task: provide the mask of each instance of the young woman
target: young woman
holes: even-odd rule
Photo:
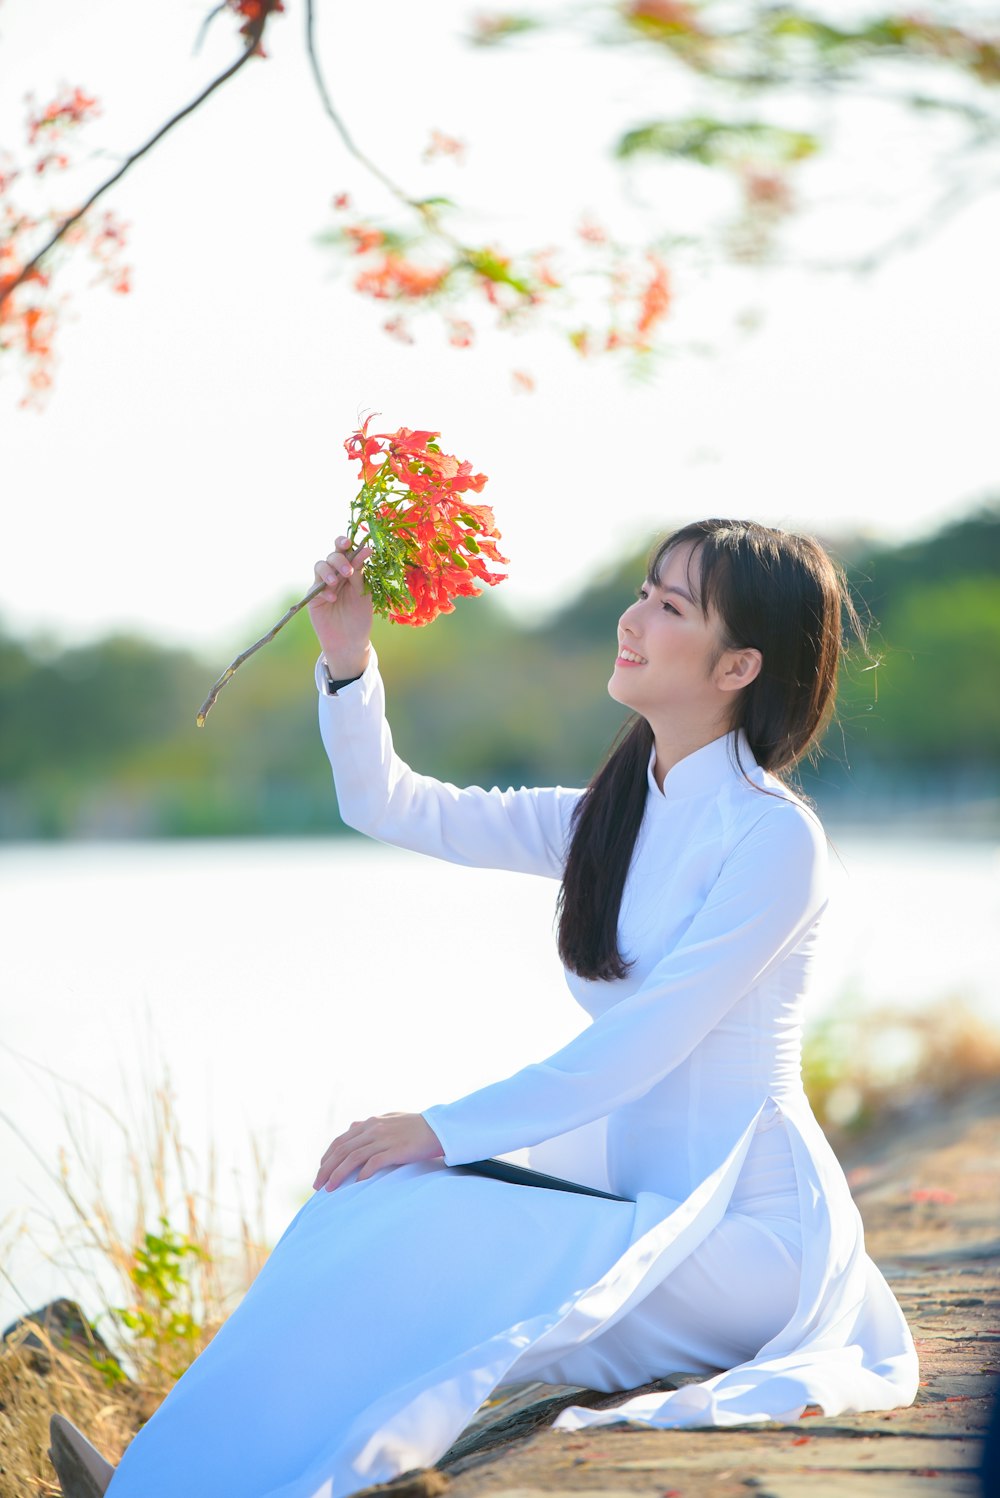
[[[636,600],[622,613],[609,692],[636,717],[587,791],[459,789],[416,774],[394,754],[370,632],[371,612],[358,555],[340,548],[315,568],[326,588],[311,607],[322,655],[317,671],[321,725],[344,819],[376,838],[466,865],[498,867],[561,879],[558,940],[570,987],[593,1023],[559,1052],[456,1101],[355,1122],[323,1154],[312,1198],[294,1219],[240,1307],[130,1446],[109,1488],[113,1498],[337,1498],[439,1458],[498,1383],[527,1379],[623,1391],[676,1372],[699,1379],[603,1413],[571,1408],[557,1422],[563,1429],[624,1419],[671,1427],[796,1418],[810,1404],[830,1415],[909,1404],[918,1386],[914,1345],[893,1295],[865,1252],[861,1222],[838,1164],[812,1115],[800,1082],[801,1007],[826,897],[826,842],[817,818],[780,776],[815,744],[833,709],[844,610],[854,617],[840,574],[817,542],[748,522],[711,520],[679,529],[656,549]],[[524,1148],[545,1169],[547,1144],[568,1174],[627,1200],[528,1188],[454,1168]],[[317,963],[334,965],[343,936],[332,922]]]

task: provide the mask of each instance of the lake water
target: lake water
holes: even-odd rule
[[[75,1279],[69,1266],[41,1255],[67,1214],[52,1178],[62,1146],[93,1161],[97,1192],[118,1212],[126,1200],[123,1132],[140,1151],[148,1093],[168,1076],[195,1180],[204,1178],[210,1142],[218,1159],[219,1195],[230,1208],[253,1179],[251,1137],[270,1164],[264,1215],[272,1239],[306,1196],[322,1149],[354,1117],[392,1109],[415,1110],[459,1096],[557,1048],[582,1027],[566,991],[551,936],[556,884],[528,877],[457,868],[355,839],[13,846],[0,851],[0,909],[3,923],[0,1058],[0,1270],[0,1327],[23,1307],[65,1292]],[[990,843],[901,838],[834,836],[833,895],[812,1016],[839,1004],[918,1006],[956,997],[1000,1026],[996,931],[1000,930],[1000,847]]]

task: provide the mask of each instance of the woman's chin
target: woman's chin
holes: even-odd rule
[[[615,700],[626,706],[632,706],[631,694],[628,689],[628,684],[622,679],[623,673],[617,669],[612,674],[607,685],[608,694]]]

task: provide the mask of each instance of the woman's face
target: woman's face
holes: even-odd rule
[[[732,706],[732,697],[714,684],[715,667],[723,648],[721,621],[713,609],[705,619],[698,597],[698,560],[691,561],[694,542],[673,547],[661,564],[658,583],[646,579],[635,602],[621,615],[618,630],[619,651],[608,687],[611,696],[652,722],[666,713],[710,724]]]

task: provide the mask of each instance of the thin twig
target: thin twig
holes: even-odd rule
[[[400,202],[417,213],[429,229],[466,259],[470,259],[468,247],[464,245],[442,225],[432,205],[410,195],[358,147],[333,103],[319,60],[315,45],[314,0],[306,0],[306,46],[310,64],[323,109],[334,126],[348,152]]]
[[[910,223],[880,245],[849,261],[805,260],[797,262],[800,267],[809,270],[825,272],[849,272],[860,275],[868,275],[881,269],[888,260],[904,251],[911,250],[941,231],[959,212],[971,203],[982,198],[1000,182],[1000,176],[994,176],[985,185],[966,179],[947,188],[922,214],[920,219]]]
[[[213,20],[226,9],[225,0],[215,6],[210,12],[205,16],[197,33],[193,50],[194,56],[199,52]]]
[[[317,582],[306,595],[291,606],[269,631],[234,659],[214,684],[197,714],[196,721],[198,727],[204,727],[207,717],[221,690],[235,672],[248,658],[269,641],[305,606],[322,592],[326,586],[326,582]]]
[[[100,198],[113,186],[179,122],[200,107],[211,94],[242,68],[257,49],[268,18],[277,0],[263,0],[262,12],[247,34],[245,50],[239,58],[207,85],[200,94],[163,124],[144,144],[128,156],[119,168],[91,194],[81,207],[63,221],[47,241],[0,293],[0,305],[22,284],[75,223],[79,221]]]
[[[314,14],[314,0],[306,0],[306,41],[307,51],[315,82],[324,110],[334,125],[348,151],[395,196],[410,207],[419,207],[418,203],[407,194],[374,162],[362,152],[353,139],[333,103],[321,69],[315,47]]]

